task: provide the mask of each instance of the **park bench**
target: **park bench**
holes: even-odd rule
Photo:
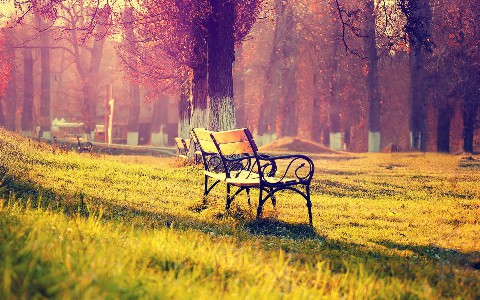
[[[224,170],[223,165],[216,147],[212,140],[210,134],[213,132],[202,128],[193,128],[191,132],[192,138],[197,144],[201,154],[201,158],[204,166],[204,197],[206,197],[215,186],[219,183],[226,180],[227,176]]]
[[[175,141],[177,148],[177,157],[185,159],[188,159],[188,155],[190,150],[190,139],[186,139],[178,137],[177,138],[176,136]]]
[[[175,141],[177,148],[177,157],[184,159],[188,159],[193,158],[193,159],[196,164],[201,162],[200,161],[201,157],[201,152],[197,149],[198,147],[198,143],[192,138],[193,139],[188,139],[177,137],[176,136]],[[191,144],[192,140],[193,141],[193,145]],[[192,154],[191,156],[192,151],[193,149],[193,156]],[[192,150],[191,148],[193,146]]]
[[[205,170],[205,196],[217,184],[222,181],[227,183],[226,199],[226,209],[228,210],[233,200],[241,191],[246,190],[250,204],[250,188],[259,188],[259,198],[257,210],[257,219],[261,217],[263,204],[269,199],[276,205],[276,193],[283,190],[289,190],[298,193],[306,200],[307,204],[310,225],[312,225],[312,218],[310,194],[310,185],[314,172],[314,164],[308,156],[299,154],[291,155],[271,156],[259,153],[250,131],[246,128],[227,131],[213,132],[202,129],[194,129],[203,153],[208,154],[206,161],[204,158]],[[208,186],[208,177],[215,179],[212,185]],[[231,186],[237,187],[236,193],[231,194]]]
[[[88,142],[81,142],[81,139],[78,135],[77,138],[77,152],[81,153],[86,152],[91,153],[93,148],[93,144],[92,143],[87,141]]]

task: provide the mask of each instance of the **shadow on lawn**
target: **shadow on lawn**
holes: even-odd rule
[[[384,246],[390,249],[396,249],[401,251],[405,251],[405,250],[413,252],[414,254],[427,259],[433,261],[445,264],[457,265],[458,266],[471,268],[475,270],[480,270],[480,251],[476,251],[468,253],[465,253],[450,249],[441,248],[433,246],[424,246],[410,245],[400,244],[389,241],[379,241],[375,242],[380,245]]]
[[[264,218],[259,220],[252,220],[245,223],[245,227],[248,231],[250,233],[254,235],[270,236],[274,236],[282,238],[302,239],[313,238],[318,238],[319,236],[315,230],[307,224],[293,224],[282,221],[276,219],[268,218]]]
[[[39,187],[23,183],[23,195],[44,195],[31,202],[31,206],[36,207],[39,198],[43,206],[62,212],[69,216],[78,215],[85,217],[102,214],[102,221],[134,226],[139,229],[172,228],[179,230],[197,230],[213,236],[226,236],[237,238],[239,242],[255,239],[267,251],[278,249],[290,254],[293,261],[315,265],[320,261],[328,261],[331,272],[342,274],[349,271],[352,267],[362,265],[366,272],[378,278],[396,278],[413,281],[426,280],[433,285],[445,286],[441,293],[448,297],[460,294],[467,289],[476,295],[480,295],[480,291],[476,284],[479,278],[480,252],[464,253],[449,249],[441,249],[431,246],[414,246],[397,244],[390,241],[372,241],[387,248],[386,250],[379,249],[344,241],[328,239],[320,235],[307,224],[294,224],[271,218],[255,219],[249,211],[241,209],[234,210],[230,215],[220,212],[214,213],[206,220],[194,215],[174,214],[163,211],[154,211],[143,203],[112,203],[105,200],[81,194],[73,195],[62,195],[46,190],[37,191]],[[410,250],[416,254],[409,257],[388,249],[397,250]],[[204,213],[206,203],[201,203],[199,212]]]

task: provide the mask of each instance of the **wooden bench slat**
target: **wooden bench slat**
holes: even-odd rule
[[[212,153],[218,153],[218,151],[215,145],[212,140],[210,134],[213,132],[208,130],[200,128],[194,128],[193,130],[199,145],[200,145],[202,151]]]
[[[249,141],[243,129],[234,129],[236,130],[232,130],[217,132],[215,132],[215,139],[218,144],[230,143],[237,142],[245,142],[249,143]]]
[[[254,152],[249,142],[247,141],[243,141],[241,142],[231,142],[227,143],[219,144],[219,147],[223,155],[247,154],[253,154]]]

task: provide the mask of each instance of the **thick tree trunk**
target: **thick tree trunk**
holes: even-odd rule
[[[25,135],[31,135],[34,129],[34,106],[33,97],[34,89],[33,66],[33,60],[32,49],[28,48],[23,48],[24,64],[24,94],[22,116],[22,123],[21,121],[22,133]]]
[[[367,61],[367,75],[366,80],[367,94],[369,105],[369,125],[368,148],[368,152],[379,152],[381,139],[380,132],[380,98],[378,89],[379,85],[378,80],[378,58],[376,40],[375,4],[373,0],[369,0],[366,4],[365,22],[366,30],[366,34],[364,38],[365,50]]]
[[[452,107],[447,101],[443,101],[445,102],[440,104],[437,110],[437,151],[440,152],[446,152],[446,153],[450,152],[450,131],[452,115]]]
[[[209,129],[216,131],[236,128],[235,108],[234,104],[232,67],[235,56],[234,51],[234,41],[233,30],[235,11],[233,2],[229,0],[209,0],[212,7],[212,13],[208,23],[208,88],[210,100],[209,115]]]

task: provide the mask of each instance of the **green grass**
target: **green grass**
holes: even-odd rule
[[[316,170],[312,190],[314,229],[309,228],[307,210],[303,198],[288,192],[278,195],[276,211],[269,202],[264,207],[264,219],[255,221],[256,201],[254,190],[250,207],[244,194],[236,198],[229,213],[225,213],[225,186],[216,187],[205,201],[202,197],[203,181],[202,168],[183,164],[170,157],[91,155],[53,152],[51,146],[22,138],[0,129],[0,299],[60,298],[87,299],[97,298],[188,299],[319,299],[323,298],[372,299],[436,299],[440,298],[479,299],[480,292],[480,160],[475,157],[417,153],[314,156]]]

